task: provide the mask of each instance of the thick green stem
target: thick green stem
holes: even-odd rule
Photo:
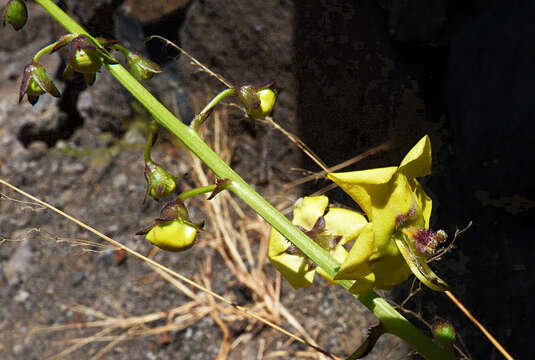
[[[183,144],[211,169],[221,179],[230,179],[231,183],[227,188],[241,199],[314,262],[333,277],[340,264],[336,261],[322,248],[298,229],[287,219],[262,197],[257,193],[215,153],[209,147],[199,136],[195,131],[184,124],[160,103],[121,65],[112,65],[105,65],[112,74],[138,101],[142,103],[158,122],[165,127],[181,140]],[[418,352],[427,359],[454,359],[453,355],[440,348],[408,321],[383,299],[373,291],[356,297],[373,312],[384,325],[387,331],[396,335],[403,339]],[[50,0],[35,0],[70,32],[90,35]],[[354,281],[343,280],[338,283],[348,290]]]

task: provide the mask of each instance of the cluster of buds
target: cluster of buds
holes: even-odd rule
[[[19,98],[20,103],[25,93],[32,106],[36,103],[40,95],[48,93],[56,97],[62,96],[54,84],[39,61],[40,57],[47,52],[54,52],[66,48],[66,65],[63,75],[65,79],[75,72],[82,74],[86,82],[90,87],[95,81],[97,72],[99,72],[103,64],[117,64],[116,60],[107,52],[112,49],[121,51],[124,55],[127,67],[137,80],[149,80],[153,75],[161,72],[160,67],[153,62],[119,45],[116,40],[101,38],[93,39],[85,35],[67,34],[62,37],[56,42],[40,50],[29,64],[25,67],[20,87]],[[15,28],[15,16],[11,14],[17,6],[17,1],[10,1],[4,15],[4,23],[9,21]]]
[[[17,31],[19,30],[26,24],[28,16],[28,12],[24,0],[9,0],[5,8],[4,13],[2,19],[2,25],[5,26],[9,24]]]

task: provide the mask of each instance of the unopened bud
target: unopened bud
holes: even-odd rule
[[[252,121],[264,118],[269,115],[272,111],[276,101],[276,92],[269,88],[270,84],[261,88],[257,88],[250,85],[239,86],[236,90],[236,95],[245,107],[248,115]]]
[[[187,250],[194,245],[197,233],[197,229],[193,226],[180,219],[169,221],[158,224],[151,228],[146,235],[146,239],[163,250],[175,252]]]
[[[7,24],[11,24],[14,29],[18,31],[25,25],[27,21],[28,15],[27,9],[24,0],[10,0],[6,6],[4,13],[2,22],[4,27]]]
[[[198,223],[191,222],[188,212],[180,198],[178,198],[168,203],[162,208],[159,218],[155,219],[154,223],[148,227],[136,233],[136,235],[146,235],[146,239],[156,246],[164,250],[174,252],[187,250],[194,245],[196,237],[198,231],[203,229],[204,222]]]
[[[162,71],[159,65],[135,52],[131,51],[125,56],[126,60],[126,63],[130,73],[139,81],[148,80],[152,78],[154,74],[158,74],[162,72]]]
[[[171,175],[163,168],[157,164],[151,161],[145,164],[145,170],[144,174],[147,182],[147,189],[146,193],[145,198],[149,195],[155,199],[159,199],[168,196],[173,193],[176,187],[176,176]]]
[[[453,326],[449,322],[439,319],[435,319],[432,329],[434,338],[436,342],[446,350],[452,353],[453,349],[453,346],[455,342],[456,338],[456,332]]]

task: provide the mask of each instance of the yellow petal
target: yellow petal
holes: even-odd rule
[[[402,174],[397,174],[393,179],[390,186],[384,186],[383,191],[373,194],[372,206],[372,214],[371,218],[374,225],[375,239],[375,245],[380,250],[387,246],[391,241],[391,236],[396,224],[396,219],[398,215],[406,214],[415,204],[415,199],[413,195],[413,190],[410,185],[406,176]]]
[[[421,177],[427,175],[431,173],[431,145],[430,140],[428,135],[425,135],[409,152],[402,161],[399,167],[399,171],[403,173],[408,177]]]
[[[377,250],[374,243],[374,234],[371,222],[364,227],[344,261],[335,277],[336,280],[343,279],[358,279],[366,277],[371,271],[369,264],[369,257]]]
[[[293,218],[292,222],[296,225],[300,226],[309,231],[315,224],[319,217],[323,215],[328,205],[329,200],[328,200],[327,196],[321,195],[323,196],[319,196],[305,197],[300,199],[296,202],[293,214]]]
[[[367,223],[366,218],[358,212],[346,209],[338,208],[330,208],[328,213],[325,216],[325,226],[329,234],[334,235],[343,235],[340,244],[344,245],[356,238]]]
[[[372,200],[379,194],[384,193],[384,186],[381,185],[388,183],[396,172],[398,168],[394,167],[388,167],[369,170],[358,171],[339,173],[329,173],[327,177],[341,187],[343,191],[350,195],[353,199],[371,219],[372,214]],[[384,194],[380,197],[384,198]]]
[[[429,222],[431,214],[432,208],[432,202],[431,198],[427,195],[422,187],[416,179],[412,178],[409,181],[410,185],[413,189],[417,203],[423,217],[426,230],[429,227]]]
[[[411,274],[411,271],[401,254],[398,253],[395,257],[390,255],[384,256],[377,261],[372,262],[371,268],[375,276],[375,288],[387,290],[396,285],[406,281]]]
[[[275,268],[282,274],[295,289],[312,286],[316,269],[308,270],[308,265],[305,257],[301,255],[292,255],[283,252],[290,244],[282,235],[273,229],[271,230],[268,253],[268,258]]]

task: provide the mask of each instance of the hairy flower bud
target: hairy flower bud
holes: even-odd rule
[[[39,96],[47,92],[56,97],[60,97],[61,94],[47,74],[45,68],[37,62],[33,61],[24,67],[19,93],[19,104],[23,99],[24,95],[26,94],[29,102],[33,105],[38,102]]]
[[[4,27],[7,23],[11,24],[14,29],[18,31],[25,25],[27,21],[28,15],[27,9],[24,0],[10,0],[5,8],[2,23]]]

